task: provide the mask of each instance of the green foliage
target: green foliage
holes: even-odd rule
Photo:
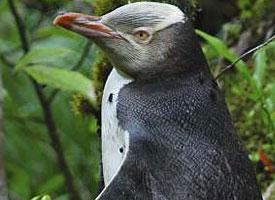
[[[249,67],[242,61],[236,64],[237,73],[228,75],[224,75],[224,89],[229,106],[235,125],[247,147],[251,153],[251,159],[255,162],[259,162],[259,156],[256,151],[260,149],[264,150],[273,162],[275,161],[273,156],[275,151],[275,139],[275,101],[274,97],[275,89],[275,77],[270,75],[274,69],[275,57],[274,58],[275,46],[275,42],[272,43],[254,53],[251,67]],[[227,47],[225,43],[218,38],[209,35],[201,31],[197,30],[197,34],[201,37],[206,40],[207,44],[205,46],[210,45],[210,47],[216,51],[216,56],[223,57],[233,63],[238,57]],[[267,186],[267,182],[262,181],[267,179],[267,175],[259,172],[258,177],[263,188]],[[209,48],[204,48],[205,55],[214,53]],[[268,180],[272,180],[271,177],[275,178],[275,175],[269,175]]]
[[[44,196],[38,195],[40,196],[37,196],[31,199],[32,200],[52,200],[50,196],[48,195],[42,195]]]
[[[81,50],[86,43],[85,39],[62,29],[53,27],[52,21],[58,10],[57,6],[52,13],[46,12],[42,13],[39,9],[50,5],[54,7],[49,1],[46,5],[41,1],[36,1],[31,5],[21,1],[15,1],[20,15],[26,23],[26,30],[31,49],[25,56],[23,54],[17,30],[6,0],[0,2],[0,70],[5,90],[4,104],[5,162],[8,188],[10,199],[30,199],[39,194],[49,194],[54,199],[64,200],[69,199],[69,192],[66,188],[64,174],[58,163],[57,155],[54,149],[46,127],[42,108],[29,76],[42,83],[41,87],[46,99],[52,99],[50,106],[53,119],[60,138],[63,152],[73,177],[75,186],[81,193],[83,199],[92,199],[96,196],[97,184],[99,177],[99,149],[100,145],[97,130],[96,120],[94,116],[87,117],[77,116],[72,112],[70,103],[72,96],[75,92],[90,96],[90,90],[92,86],[92,81],[85,77],[90,77],[90,70],[94,55],[91,51],[83,60],[80,66],[77,66],[81,57]],[[40,196],[36,199],[49,199],[49,196]],[[66,2],[68,11],[72,9]],[[34,12],[39,14],[33,18]],[[77,72],[70,71],[74,68]],[[28,6],[38,6],[32,8]],[[6,59],[7,63],[2,58]]]
[[[207,43],[213,47],[216,50],[217,54],[218,55],[223,57],[227,60],[232,63],[238,59],[238,56],[232,52],[233,51],[229,49],[223,41],[217,38],[199,30],[196,30],[196,33],[207,41]],[[248,68],[245,63],[242,60],[237,63],[236,62],[236,67],[238,70],[242,75],[249,83],[251,87],[255,88],[256,84],[252,77],[249,73]],[[259,91],[257,90],[255,90],[252,95],[255,99],[256,98],[259,96]]]
[[[75,115],[88,116],[92,115],[93,116],[98,116],[100,111],[98,110],[98,106],[94,104],[92,104],[90,100],[85,96],[80,94],[75,94],[77,95],[74,95],[70,103],[71,105],[72,111]]]
[[[99,108],[101,104],[101,98],[103,93],[104,83],[106,82],[108,75],[110,72],[112,68],[112,66],[105,55],[102,51],[98,51],[96,58],[97,56],[97,58],[94,63],[92,69],[92,75],[93,85],[95,89],[97,98],[97,104]]]
[[[75,56],[78,54],[77,53],[67,48],[43,48],[39,49],[34,49],[29,52],[25,55],[17,62],[14,70],[17,72],[18,71],[30,65],[38,64],[42,64],[42,63],[50,65],[54,65],[55,61],[58,59],[62,59],[67,56]]]
[[[269,15],[273,15],[274,18],[274,13],[275,5],[273,1],[269,0],[239,0],[238,2],[240,10],[241,10],[241,18],[242,18],[249,21],[250,24],[253,23],[255,24],[255,19],[257,23],[258,22],[261,20],[271,19]]]
[[[95,11],[96,15],[102,15],[119,7],[128,3],[140,2],[142,0],[111,0],[113,1],[107,0],[96,0],[95,3]],[[159,2],[171,4],[175,5],[182,9],[188,16],[193,16],[197,5],[198,4],[197,0],[184,0],[186,1],[178,0],[150,0],[154,2]]]
[[[58,162],[58,158],[46,125],[43,110],[30,78],[31,77],[39,83],[46,100],[48,101],[51,114],[61,141],[61,146],[76,188],[81,193],[82,199],[93,199],[96,195],[99,177],[100,143],[97,133],[99,129],[97,125],[98,113],[104,84],[112,66],[102,52],[89,51],[87,55],[82,58],[82,50],[86,44],[86,39],[68,31],[52,26],[52,20],[59,10],[77,11],[79,1],[58,0],[45,0],[41,1],[31,0],[14,1],[26,28],[27,39],[30,43],[30,51],[25,55],[21,46],[17,28],[8,6],[7,0],[2,0],[0,4],[0,70],[4,87],[4,111],[5,119],[4,123],[5,139],[5,165],[10,199],[20,199],[47,200],[51,199],[62,200],[69,199],[70,192],[66,188],[66,177]],[[262,149],[275,164],[275,67],[275,41],[236,65],[236,71],[232,70],[219,79],[220,85],[224,91],[234,123],[250,153],[251,160],[257,164],[260,160],[258,149]],[[274,19],[275,2],[268,0],[238,0],[238,7],[241,15],[235,17],[241,20],[232,19],[223,26],[217,37],[198,30],[197,34],[203,39],[203,50],[208,59],[214,74],[220,73],[222,57],[228,62],[234,62],[238,57],[231,47],[237,43],[240,36],[247,31],[251,31],[255,42],[252,46],[263,41],[266,32],[271,32],[268,28]],[[84,0],[97,15],[103,14],[129,2],[128,0]],[[197,0],[155,0],[162,2],[174,4],[178,6],[192,17],[195,13]],[[275,179],[274,174],[264,170],[258,172],[258,177],[263,188],[267,186],[271,180]],[[97,99],[97,107],[90,103],[86,97],[94,97],[92,86],[94,87]],[[75,114],[88,112],[88,116]],[[92,65],[92,81],[88,78],[91,72]]]
[[[231,62],[233,62],[239,57],[233,53],[227,46],[223,41],[216,37],[210,35],[202,31],[198,30],[196,30],[196,33],[201,37],[206,40],[208,44],[209,44],[216,50],[217,54],[222,56],[226,59]],[[242,70],[247,72],[247,67],[243,61],[241,61],[236,64],[236,65],[238,68],[242,68]]]
[[[92,102],[95,98],[94,90],[92,86],[92,82],[87,78],[78,72],[73,72],[68,70],[49,67],[41,65],[35,65],[25,69],[25,71],[39,83],[44,84],[63,91],[69,91],[78,92],[84,95],[89,98],[90,98]]]

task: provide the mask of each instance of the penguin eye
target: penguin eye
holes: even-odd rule
[[[135,38],[139,41],[143,42],[147,41],[150,37],[150,35],[147,31],[143,30],[139,30],[137,31],[133,33],[135,34],[133,34]]]

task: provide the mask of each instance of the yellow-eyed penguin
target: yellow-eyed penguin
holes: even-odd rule
[[[101,200],[258,200],[262,199],[250,161],[237,136],[225,103],[224,98],[209,71],[207,63],[195,34],[191,21],[179,8],[168,4],[148,2],[140,2],[123,6],[101,17],[97,17],[76,13],[66,13],[59,16],[55,19],[54,23],[84,36],[94,41],[107,55],[114,67],[105,86],[102,105],[102,157],[105,188],[96,199]]]

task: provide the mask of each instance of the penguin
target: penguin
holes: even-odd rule
[[[191,21],[178,7],[168,4],[152,2],[140,2],[128,4],[118,8],[111,12],[99,17],[76,13],[66,13],[59,16],[54,20],[55,24],[80,34],[92,40],[104,51],[114,67],[105,85],[102,103],[102,154],[103,172],[105,187],[96,199],[101,200],[261,200],[262,198],[256,179],[255,174],[247,153],[240,141],[235,130],[223,95],[212,76],[196,35]]]

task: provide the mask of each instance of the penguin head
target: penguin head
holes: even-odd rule
[[[190,65],[198,65],[197,54],[200,54],[200,48],[197,44],[194,31],[192,24],[186,15],[177,7],[169,4],[150,2],[139,2],[137,3],[128,4],[117,9],[100,17],[96,17],[77,13],[66,13],[59,16],[54,20],[54,24],[58,25],[82,35],[92,40],[104,51],[115,68],[124,74],[133,78],[142,79],[148,79],[157,76],[164,76],[182,71],[187,71]]]

